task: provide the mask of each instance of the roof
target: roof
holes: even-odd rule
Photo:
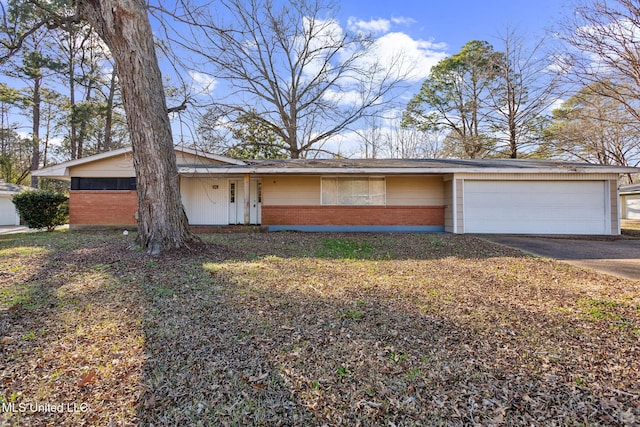
[[[47,177],[69,177],[69,168],[72,167],[115,157],[132,152],[132,146],[105,152],[75,160],[68,161],[55,165],[37,170],[32,172],[32,176]],[[244,161],[223,156],[206,153],[205,152],[184,147],[174,147],[175,150],[181,152],[208,159],[223,162],[232,165],[245,165]]]
[[[10,183],[0,182],[0,194],[15,194],[25,190],[31,189],[28,187],[20,185]]]
[[[222,174],[226,173],[287,174],[333,173],[340,174],[374,173],[397,174],[420,173],[440,174],[447,173],[589,173],[639,173],[640,169],[628,167],[589,164],[585,163],[544,160],[520,159],[472,159],[468,160],[460,159],[280,159],[276,160],[247,160],[245,165],[187,166],[178,166],[179,173],[186,174]]]
[[[585,163],[527,159],[307,159],[241,160],[181,147],[175,147],[176,151],[220,162],[223,164],[210,165],[192,164],[178,164],[178,173],[185,175],[209,174],[213,175],[236,174],[391,174],[439,174],[466,173],[598,173],[605,174],[640,173],[640,169],[630,167],[599,165]],[[67,178],[71,167],[114,157],[132,152],[131,146],[67,162],[41,169],[32,173],[33,176]]]
[[[635,185],[631,185],[621,186],[619,190],[620,194],[633,194],[640,193],[640,184],[633,184]]]

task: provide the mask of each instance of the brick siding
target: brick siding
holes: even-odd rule
[[[133,225],[137,224],[135,214],[138,209],[137,191],[99,191],[77,190],[70,192],[69,204],[70,210],[70,217],[69,222],[71,226],[76,225]]]
[[[262,205],[262,225],[377,225],[425,225],[444,226],[444,206],[276,206]]]

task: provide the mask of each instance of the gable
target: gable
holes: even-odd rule
[[[229,162],[226,162],[219,159],[210,158],[210,157],[193,153],[177,150],[175,150],[176,157],[176,161],[177,165],[203,166],[210,165],[220,165],[229,164]]]
[[[32,172],[33,176],[61,179],[68,179],[72,177],[102,177],[106,178],[113,177],[135,177],[131,146],[109,152],[102,153],[84,158],[68,161]],[[179,166],[200,167],[223,165],[246,165],[242,161],[222,156],[209,154],[186,148],[175,148],[176,162]]]
[[[94,161],[69,167],[68,170],[68,176],[75,177],[131,177],[135,176],[135,171],[133,165],[132,152],[127,152],[114,157],[107,158]]]

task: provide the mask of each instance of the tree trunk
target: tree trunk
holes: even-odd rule
[[[32,112],[33,118],[32,125],[32,152],[30,170],[33,171],[38,170],[40,165],[40,139],[39,135],[40,125],[40,118],[41,96],[40,90],[41,78],[34,78],[33,95],[33,103]],[[38,188],[38,177],[31,175],[31,188]]]
[[[105,125],[104,134],[104,141],[102,149],[97,151],[108,151],[111,149],[112,131],[113,109],[114,98],[116,82],[116,73],[114,69],[112,72],[111,80],[109,88],[109,92],[106,109]]]
[[[121,87],[133,151],[133,158],[137,181],[139,243],[148,253],[155,254],[167,250],[184,247],[197,239],[190,231],[180,196],[176,160],[162,81],[154,46],[152,32],[144,0],[79,0],[77,4],[82,17],[90,23],[108,47],[113,56]]]
[[[78,160],[84,156],[84,143],[86,139],[87,135],[87,127],[88,119],[85,111],[83,111],[82,118],[80,125],[78,134],[77,141],[76,151]],[[85,97],[85,105],[89,105],[91,101],[91,93],[93,85],[93,79],[89,77],[89,82],[86,90]]]
[[[75,79],[74,70],[75,72],[74,63],[74,46],[72,42],[70,42],[69,51],[69,89],[70,111],[70,134],[69,138],[70,146],[70,159],[74,160],[78,158],[77,153],[77,109],[75,99]],[[71,37],[75,36],[73,33]]]

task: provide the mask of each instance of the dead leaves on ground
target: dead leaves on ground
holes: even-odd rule
[[[20,251],[0,252],[0,262],[16,275],[1,277],[0,324],[3,336],[0,342],[0,397],[4,402],[65,401],[89,403],[88,412],[56,414],[0,414],[7,423],[75,425],[187,425],[199,423],[208,425],[631,425],[640,422],[640,383],[639,360],[640,301],[639,284],[532,257],[470,237],[441,235],[320,235],[292,233],[211,235],[201,252],[149,258],[131,248],[134,236],[104,233],[68,234],[59,242],[51,236],[24,236],[22,242],[0,241],[0,250],[20,246]]]

